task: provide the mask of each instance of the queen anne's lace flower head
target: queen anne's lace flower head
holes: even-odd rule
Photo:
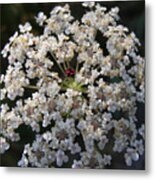
[[[133,161],[138,161],[140,157],[144,152],[144,126],[136,116],[137,108],[137,102],[144,103],[144,60],[138,53],[138,47],[141,44],[132,31],[131,34],[127,28],[119,24],[118,7],[113,8],[109,11],[98,3],[91,2],[82,4],[87,10],[80,21],[75,19],[71,14],[69,5],[55,7],[51,12],[48,18],[43,12],[39,12],[36,17],[36,21],[43,29],[43,34],[35,36],[32,32],[32,26],[28,22],[24,25],[19,25],[19,31],[14,34],[9,40],[2,51],[2,56],[8,59],[9,64],[5,74],[1,75],[1,99],[2,103],[1,108],[1,123],[0,152],[3,153],[9,149],[9,142],[20,140],[20,135],[16,130],[23,124],[31,127],[36,134],[34,142],[25,145],[21,159],[18,163],[19,166],[25,167],[29,166],[42,167],[60,167],[85,168],[105,168],[113,163],[113,155],[120,152],[124,157],[127,166],[131,166]],[[99,31],[102,35],[100,43],[95,39]],[[14,107],[8,107],[6,99],[14,102]],[[33,93],[28,97],[23,96],[27,89]],[[105,44],[105,49],[101,48],[101,44]]]

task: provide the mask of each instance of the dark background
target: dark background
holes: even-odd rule
[[[40,10],[48,16],[53,7],[57,5],[63,5],[67,3],[23,3],[21,4],[1,4],[0,7],[1,16],[0,31],[0,51],[8,41],[9,37],[13,35],[18,29],[18,24],[23,24],[27,21],[31,23],[33,27],[33,33],[39,33],[43,31],[35,22],[34,16],[36,16]],[[119,16],[120,14],[120,23],[129,28],[129,30],[134,32],[139,39],[142,45],[140,49],[140,55],[144,57],[145,55],[145,1],[113,1],[109,2],[104,1],[99,3],[103,6],[107,6],[108,10],[112,7],[117,6],[120,8]],[[33,141],[34,137],[34,133],[32,132],[30,127],[24,126],[17,129],[21,134],[21,140],[15,143],[11,143],[11,148],[7,152],[0,156],[0,166],[17,166],[17,162],[21,157],[21,152],[22,154],[24,144],[28,143]],[[113,165],[109,168],[120,169],[145,169],[145,156],[141,157],[140,161],[134,162],[132,167],[126,167],[123,158],[122,160],[122,155],[117,154],[117,155],[113,161]],[[79,2],[70,2],[71,11],[73,16],[77,19],[81,19],[82,16],[85,11]],[[139,106],[139,110],[137,113],[137,117],[143,121],[145,116],[144,109],[144,105],[140,104]],[[5,73],[7,66],[7,61],[1,57],[1,61],[0,68],[1,73]]]

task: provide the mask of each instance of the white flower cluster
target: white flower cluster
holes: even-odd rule
[[[87,10],[80,21],[75,19],[71,14],[70,6],[67,3],[64,7],[58,6],[51,11],[49,18],[41,11],[36,18],[36,22],[44,29],[42,35],[35,35],[31,32],[32,28],[29,22],[23,26],[19,24],[19,32],[16,32],[9,40],[2,52],[2,56],[8,59],[9,64],[5,74],[1,75],[1,121],[0,152],[3,153],[9,149],[9,142],[20,140],[20,135],[15,131],[23,124],[30,126],[36,135],[34,142],[25,145],[21,159],[17,164],[22,167],[60,167],[83,168],[105,168],[113,163],[113,154],[120,153],[124,156],[127,166],[131,166],[133,161],[138,161],[140,157],[144,152],[144,124],[135,116],[138,108],[137,103],[144,103],[144,60],[138,53],[138,47],[140,44],[134,33],[130,33],[128,29],[122,25],[118,24],[119,16],[118,17],[119,7],[113,8],[109,11],[98,3],[83,3],[83,7]],[[99,31],[102,35],[100,42],[97,41],[96,36]],[[24,94],[28,88],[32,94],[27,98]],[[10,107],[7,100],[13,101],[15,105]],[[105,49],[101,48],[101,44],[105,44]]]

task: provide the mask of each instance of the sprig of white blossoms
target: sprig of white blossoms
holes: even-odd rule
[[[36,18],[36,22],[44,29],[42,35],[35,35],[31,32],[32,28],[28,21],[24,26],[19,24],[19,31],[12,36],[2,51],[3,57],[8,59],[9,64],[7,68],[6,73],[1,75],[1,123],[0,152],[3,153],[9,149],[9,142],[20,140],[20,135],[15,131],[23,124],[30,126],[36,134],[35,139],[32,144],[25,145],[21,159],[18,163],[19,166],[25,167],[29,166],[40,167],[63,167],[68,163],[71,168],[105,168],[113,162],[113,156],[116,152],[124,155],[125,161],[128,166],[132,166],[132,161],[138,161],[140,157],[144,152],[144,125],[138,126],[141,120],[136,118],[137,102],[144,103],[144,60],[138,53],[139,41],[133,32],[129,33],[129,29],[117,23],[118,17],[119,7],[113,8],[108,12],[106,8],[92,2],[93,3],[82,3],[87,10],[80,21],[76,20],[71,14],[70,8],[67,3],[64,7],[56,6],[51,12],[49,18],[41,11]],[[97,42],[96,37],[98,32],[102,33],[104,40]],[[31,97],[25,98],[24,94],[27,89],[31,89],[32,93]],[[10,108],[5,99],[15,102],[15,106]],[[100,44],[105,44],[106,48],[102,49]],[[34,78],[38,82],[32,84]],[[108,50],[108,55],[104,53]]]

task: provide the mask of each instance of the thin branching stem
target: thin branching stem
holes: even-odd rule
[[[62,65],[58,63],[56,58],[54,54],[52,52],[51,54],[54,60],[63,74],[66,76],[65,72],[62,66],[60,66]]]
[[[76,75],[78,73],[79,67],[79,61],[77,61],[76,68]]]
[[[68,60],[67,63],[68,68],[70,68],[70,64]]]

